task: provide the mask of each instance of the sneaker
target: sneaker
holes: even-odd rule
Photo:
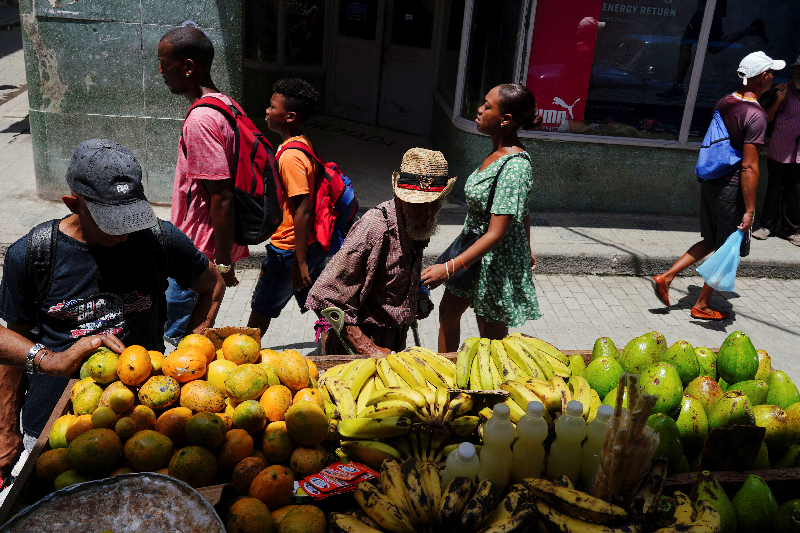
[[[798,246],[800,246],[800,234],[795,234],[787,237],[787,240],[792,244]]]
[[[762,227],[752,232],[752,237],[759,240],[765,240],[771,235],[771,231],[767,228]]]
[[[655,94],[657,98],[666,99],[675,98],[680,97],[684,95],[684,91],[677,84],[673,84],[670,88],[665,91],[660,92]]]

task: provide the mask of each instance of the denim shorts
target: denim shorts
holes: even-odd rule
[[[267,318],[277,318],[291,297],[294,296],[302,313],[306,313],[305,303],[311,285],[300,291],[295,290],[291,282],[291,273],[294,251],[280,249],[268,243],[266,247],[266,256],[262,263],[259,277],[251,301],[251,310]],[[307,247],[307,263],[310,277],[314,283],[324,268],[326,255],[319,244],[315,242]]]

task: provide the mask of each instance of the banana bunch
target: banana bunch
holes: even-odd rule
[[[361,509],[350,513],[333,513],[328,516],[332,531],[351,533],[368,533],[377,531],[402,532],[440,532],[447,531],[491,533],[522,531],[536,521],[535,510],[529,500],[529,493],[523,485],[515,485],[504,499],[500,502],[500,490],[488,479],[477,484],[469,478],[456,478],[445,488],[441,487],[438,467],[432,463],[409,459],[402,463],[392,460],[385,461],[380,468],[379,487],[369,482],[363,482],[357,487],[354,496]]]
[[[721,517],[719,512],[710,504],[705,500],[701,500],[697,502],[696,509],[691,500],[686,494],[676,491],[673,495],[675,505],[673,517],[675,522],[671,525],[657,530],[656,533],[676,533],[680,532],[703,533],[719,533],[721,526]]]
[[[455,369],[455,384],[459,389],[496,390],[502,382],[528,377],[540,378],[546,381],[555,376],[568,379],[572,373],[568,367],[568,359],[566,355],[545,341],[519,333],[513,333],[501,340],[473,337],[466,340],[457,354]]]

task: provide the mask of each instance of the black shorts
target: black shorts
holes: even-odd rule
[[[701,235],[705,244],[715,250],[722,246],[728,237],[737,230],[745,211],[744,201],[740,185],[737,181],[725,180],[721,179],[706,181],[701,180],[701,196],[700,215]],[[750,231],[744,235],[740,250],[740,257],[746,257],[750,253]]]
[[[704,15],[704,11],[700,10],[695,12],[687,26],[681,40],[681,44],[687,44],[696,45],[698,40]],[[724,34],[722,23],[722,17],[715,14],[712,19],[712,23],[709,38],[709,43],[721,40]]]

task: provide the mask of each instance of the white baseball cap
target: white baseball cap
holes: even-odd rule
[[[786,67],[786,62],[782,60],[774,60],[761,51],[748,54],[741,62],[737,70],[739,77],[743,79],[743,85],[747,85],[748,79],[759,75],[769,70],[781,70]]]

